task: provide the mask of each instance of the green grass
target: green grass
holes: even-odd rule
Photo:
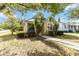
[[[57,38],[64,39],[79,39],[79,33],[64,33],[64,35],[60,35],[56,36]]]
[[[56,36],[57,38],[64,39],[79,39],[79,37],[77,37],[73,35],[64,35],[66,34],[60,36]]]
[[[75,36],[79,34],[74,33],[76,34],[72,33],[74,34],[71,33],[67,34],[69,33],[59,36],[57,36],[55,37],[63,40],[71,41],[72,42],[79,43],[79,36]]]
[[[63,33],[66,35],[70,35],[74,36],[79,37],[79,33]]]

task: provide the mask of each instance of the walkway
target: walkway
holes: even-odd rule
[[[55,38],[48,36],[41,36],[47,38],[44,40],[49,41],[54,41],[60,44],[62,44],[68,47],[75,48],[73,49],[79,50],[79,43],[71,42],[59,39],[60,38]]]

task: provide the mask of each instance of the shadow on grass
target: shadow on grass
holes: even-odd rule
[[[45,56],[44,55],[56,56],[61,55],[65,56],[66,55],[64,49],[58,44],[52,41],[47,41],[45,40],[46,38],[39,36],[40,37],[30,38],[31,41],[40,41],[44,43],[46,45],[52,48],[53,50],[53,48],[57,49],[59,53],[51,54],[46,54],[48,53],[44,54],[42,54],[40,51],[40,55],[41,55]],[[31,56],[35,55],[38,55],[39,52],[38,51],[34,54],[30,53],[27,54],[29,55],[33,55]]]

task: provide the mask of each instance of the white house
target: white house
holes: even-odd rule
[[[58,30],[61,31],[70,31],[74,32],[79,31],[79,20],[69,20],[69,21],[65,23],[66,22],[59,22],[59,26]]]

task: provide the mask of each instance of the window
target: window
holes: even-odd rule
[[[34,25],[33,24],[29,24],[28,32],[34,32]]]
[[[52,29],[52,24],[48,24],[48,30],[51,31]]]
[[[63,26],[66,28],[66,25]]]

